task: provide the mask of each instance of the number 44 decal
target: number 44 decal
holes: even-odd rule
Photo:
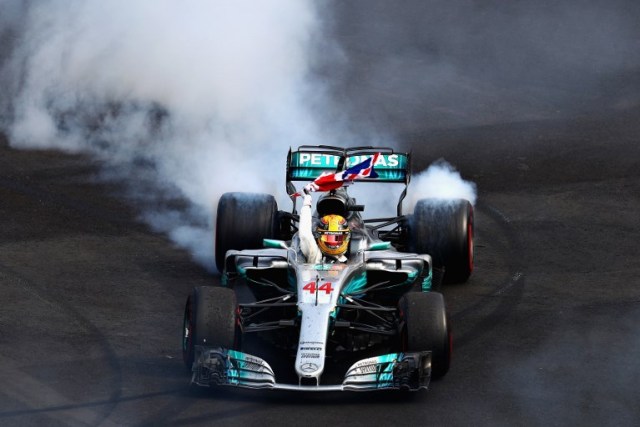
[[[303,288],[303,290],[307,291],[312,294],[320,291],[324,291],[326,294],[330,294],[333,290],[332,285],[331,287],[331,282],[326,282],[322,284],[318,287],[316,289],[316,283],[317,282],[313,281],[306,284]]]

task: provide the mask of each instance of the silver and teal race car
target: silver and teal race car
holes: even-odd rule
[[[313,391],[406,389],[414,391],[427,388],[431,379],[444,376],[449,370],[452,347],[451,333],[443,296],[437,290],[441,282],[465,282],[473,270],[473,209],[467,200],[420,200],[411,214],[402,214],[402,204],[410,178],[410,154],[379,147],[340,148],[331,146],[303,146],[288,152],[286,178],[288,195],[295,192],[294,181],[312,181],[329,173],[340,172],[376,153],[375,177],[361,179],[373,183],[405,183],[394,217],[363,219],[364,207],[355,203],[344,188],[332,190],[320,197],[316,205],[317,215],[339,214],[348,219],[351,233],[347,262],[308,264],[301,253],[297,236],[298,217],[294,197],[292,212],[280,211],[272,194],[227,193],[219,200],[216,223],[216,263],[222,273],[221,286],[195,287],[187,299],[184,316],[182,349],[185,364],[191,373],[191,384],[201,386],[218,386]]]

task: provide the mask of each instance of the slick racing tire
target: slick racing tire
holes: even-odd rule
[[[430,254],[435,268],[444,268],[443,283],[463,283],[467,281],[473,270],[474,262],[474,231],[473,208],[469,201],[462,199],[446,200],[442,199],[423,199],[418,201],[414,210],[414,214],[409,218],[409,247],[412,252]]]
[[[402,332],[402,344],[403,350],[408,352],[427,351],[432,351],[432,367],[431,376],[435,379],[443,377],[449,371],[452,348],[452,342],[450,329],[443,296],[436,292],[411,292],[404,295],[399,302],[400,315],[404,322],[404,328]]]
[[[217,210],[215,248],[215,259],[218,270],[223,272],[226,252],[231,249],[239,250],[250,249],[258,249],[263,247],[263,239],[276,237],[277,217],[278,213],[276,199],[271,195],[259,193],[249,193],[233,192],[224,194],[219,201]]]
[[[239,338],[237,322],[237,305],[236,296],[233,290],[227,288],[207,286],[201,286],[193,289],[187,300],[184,313],[182,343],[183,360],[187,369],[191,370],[195,355],[195,345],[201,345],[211,347],[222,347],[228,349],[237,349]]]

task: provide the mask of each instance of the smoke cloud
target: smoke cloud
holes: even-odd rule
[[[444,203],[448,200],[464,199],[475,205],[477,198],[477,188],[475,183],[464,179],[454,166],[443,159],[439,159],[431,164],[426,170],[416,173],[412,177],[407,190],[407,194],[401,205],[402,214],[412,214],[416,204],[420,199],[430,198],[439,199]],[[357,181],[349,189],[349,194],[354,197],[358,203],[365,202],[365,218],[378,218],[395,216],[399,198],[405,186],[401,184],[389,184],[379,185],[367,183],[361,183]]]
[[[166,232],[181,245],[190,249],[199,261],[213,269],[211,221],[216,201],[224,191],[245,191],[284,194],[283,168],[284,158],[290,145],[319,143],[321,132],[313,110],[323,103],[323,90],[319,82],[311,78],[311,58],[321,25],[312,1],[280,0],[265,2],[243,1],[177,2],[170,0],[88,2],[77,0],[52,2],[15,2],[2,6],[3,28],[11,39],[3,45],[2,79],[12,101],[2,105],[2,127],[14,148],[34,149],[51,148],[90,154],[105,162],[102,178],[127,182],[128,196],[146,207],[143,216],[157,231]],[[20,28],[9,28],[9,22],[19,22]]]
[[[213,271],[213,221],[218,198],[226,191],[266,192],[275,195],[281,209],[290,209],[284,189],[284,159],[289,146],[348,142],[352,145],[396,145],[391,136],[378,129],[350,122],[349,116],[332,102],[330,77],[338,78],[347,60],[327,32],[329,23],[322,18],[313,0],[175,2],[171,0],[88,2],[80,0],[63,0],[55,2],[3,2],[0,6],[0,78],[5,96],[0,104],[0,125],[14,149],[57,149],[72,153],[84,153],[101,161],[100,179],[124,183],[127,198],[139,208],[141,219],[190,251],[196,260]],[[424,178],[416,176],[413,196],[428,197],[439,184],[461,188],[451,167],[439,165],[440,173],[427,172]],[[380,186],[363,186],[368,215],[394,213],[396,195],[381,197]],[[422,193],[423,180],[430,190]]]
[[[411,213],[418,200],[423,198],[448,199],[464,199],[469,201],[473,206],[476,202],[477,196],[477,189],[475,184],[470,181],[464,180],[460,174],[452,165],[441,159],[430,165],[428,169],[412,178],[409,188],[406,204]]]

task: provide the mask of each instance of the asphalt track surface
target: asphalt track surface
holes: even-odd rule
[[[84,157],[49,151],[20,151],[10,148],[5,137],[0,140],[0,357],[0,425],[95,426],[126,425],[466,425],[637,425],[640,415],[640,295],[638,235],[640,204],[640,103],[627,103],[614,109],[605,107],[563,117],[442,129],[422,128],[416,123],[398,130],[404,148],[413,149],[415,170],[422,170],[440,156],[449,160],[480,189],[476,212],[476,269],[468,284],[444,288],[454,328],[454,358],[449,375],[418,394],[378,393],[303,394],[233,390],[190,392],[180,353],[180,333],[184,299],[192,287],[216,281],[163,235],[156,234],[138,221],[136,207],[119,198],[119,186],[95,181],[100,165]]]

